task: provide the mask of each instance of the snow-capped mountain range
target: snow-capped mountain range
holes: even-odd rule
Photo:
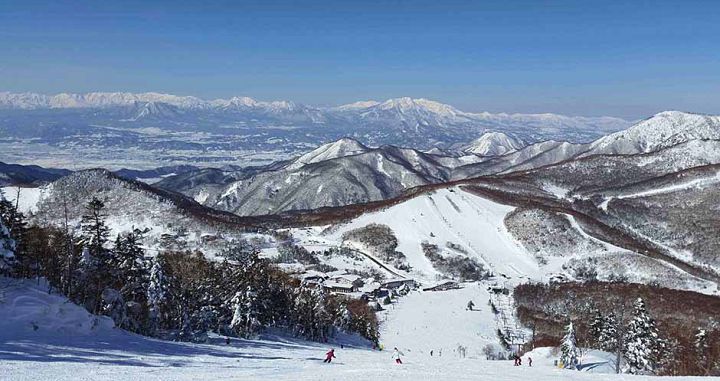
[[[572,143],[552,140],[529,144],[513,135],[491,131],[469,143],[456,145],[447,150],[436,149],[425,151],[391,145],[370,146],[348,137],[324,144],[291,160],[279,161],[271,165],[250,167],[228,166],[220,168],[170,167],[162,171],[123,171],[118,173],[148,182],[166,190],[180,192],[206,206],[242,215],[263,215],[296,210],[308,210],[384,200],[398,196],[410,188],[489,175],[523,172],[579,159],[600,156],[639,155],[629,162],[647,162],[661,159],[669,164],[663,171],[681,170],[700,165],[716,164],[717,143],[720,139],[720,123],[717,117],[671,111],[660,113],[625,130],[601,138],[591,143]],[[12,180],[12,173],[8,172],[7,178]]]
[[[153,179],[151,186],[125,182],[105,171],[83,171],[56,181],[47,189],[61,187],[80,200],[99,193],[107,195],[118,208],[116,212],[137,224],[147,216],[173,214],[173,218],[192,227],[192,216],[236,224],[259,224],[267,226],[302,226],[312,221],[337,222],[406,202],[422,194],[429,194],[422,205],[432,208],[441,201],[432,198],[434,190],[471,186],[474,194],[502,203],[575,216],[598,237],[615,246],[642,253],[680,268],[689,274],[711,280],[720,277],[720,263],[714,254],[719,243],[712,235],[717,225],[711,223],[720,163],[720,120],[716,117],[674,112],[660,113],[625,130],[585,144],[551,141],[528,144],[510,135],[493,132],[445,154],[387,145],[371,147],[351,138],[345,138],[322,145],[291,160],[277,162],[271,166],[206,168],[176,167],[153,171],[121,171],[122,176]],[[518,238],[536,251],[539,240],[525,236],[526,223],[541,224],[543,212],[521,211],[508,220]],[[466,201],[467,197],[447,194],[449,212]],[[24,172],[24,168],[15,166],[10,168],[29,179],[42,168]],[[143,210],[128,214],[133,205],[144,205]],[[172,201],[154,201],[158,196]],[[47,200],[38,207],[42,213]],[[24,183],[43,182],[41,178]],[[579,238],[568,237],[570,243]],[[425,218],[422,212],[415,219]]]
[[[370,202],[397,197],[409,188],[489,175],[515,173],[600,156],[603,162],[617,162],[604,158],[622,155],[636,155],[617,166],[631,172],[635,163],[645,163],[645,171],[649,171],[649,163],[656,159],[668,164],[661,169],[665,173],[701,165],[715,164],[720,156],[716,138],[720,125],[715,118],[677,112],[664,112],[639,123],[628,130],[607,136],[586,144],[550,141],[527,145],[518,139],[502,133],[491,132],[466,145],[461,145],[459,151],[441,152],[435,150],[426,152],[389,145],[371,148],[351,138],[344,138],[321,146],[288,162],[279,163],[270,169],[241,173],[236,170],[217,172],[208,178],[206,171],[196,171],[177,177],[170,176],[157,183],[157,187],[182,192],[207,206],[243,215],[273,214],[286,211],[303,210]],[[683,125],[684,129],[677,129],[668,141],[658,137],[668,133],[661,128],[668,125]],[[651,145],[646,142],[658,142]]]
[[[290,158],[306,151],[311,147],[349,136],[368,146],[394,145],[426,150],[434,148],[445,149],[477,139],[486,132],[499,132],[526,143],[550,140],[584,143],[628,127],[630,122],[614,117],[580,117],[551,114],[467,113],[449,105],[425,99],[399,98],[382,101],[362,101],[335,107],[319,107],[287,101],[260,101],[247,97],[207,100],[194,97],[155,93],[101,93],[43,95],[32,93],[15,93],[1,92],[0,97],[0,132],[5,138],[0,144],[4,154],[0,159],[7,162],[43,164],[87,168],[98,166],[152,167],[193,163],[199,166],[215,166],[219,164],[257,165]]]
[[[48,95],[33,93],[20,93],[0,92],[0,108],[7,109],[36,110],[41,109],[74,109],[91,108],[96,109],[140,106],[133,120],[159,114],[170,117],[161,105],[172,106],[176,109],[197,111],[254,112],[261,111],[270,114],[290,116],[294,114],[308,116],[315,123],[324,123],[340,115],[347,118],[370,122],[387,121],[395,120],[404,124],[408,127],[431,126],[442,127],[458,124],[496,124],[501,125],[526,124],[532,126],[561,129],[569,127],[594,127],[604,132],[616,130],[627,126],[629,121],[612,117],[574,117],[556,114],[538,114],[474,113],[461,111],[449,105],[422,98],[416,99],[408,97],[389,99],[383,102],[373,101],[360,101],[335,107],[315,107],[288,101],[258,101],[249,97],[234,97],[227,99],[204,100],[193,96],[182,96],[152,92],[142,93],[114,92],[95,92],[79,94],[67,93]]]

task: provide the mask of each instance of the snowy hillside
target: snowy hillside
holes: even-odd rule
[[[369,148],[365,146],[361,143],[353,139],[345,138],[321,146],[297,158],[289,167],[292,169],[298,168],[304,165],[337,158],[368,152]]]
[[[200,249],[211,255],[225,247],[226,243],[240,238],[242,233],[239,227],[222,223],[217,212],[203,209],[200,205],[180,195],[153,189],[143,184],[123,179],[103,170],[90,170],[77,172],[41,188],[20,188],[19,209],[30,216],[32,222],[63,226],[66,211],[71,227],[75,227],[84,213],[86,206],[95,196],[106,204],[108,219],[107,223],[113,236],[136,228],[141,229],[146,228],[150,229],[145,244],[154,254],[162,248],[164,238],[169,237],[177,239],[188,247]],[[16,187],[2,188],[7,198],[15,202],[18,194]],[[216,240],[219,235],[228,241]]]
[[[484,156],[501,156],[521,149],[527,145],[525,143],[518,139],[499,132],[489,132],[484,134],[479,138],[473,141],[466,146],[462,147],[464,152]]]
[[[328,206],[339,206],[387,199],[397,196],[407,189],[416,186],[441,182],[449,179],[449,170],[439,158],[411,149],[386,146],[375,149],[368,149],[349,139],[345,139],[321,147],[299,158],[285,168],[265,172],[230,183],[222,189],[203,198],[204,205],[242,215],[252,215],[275,214],[283,211],[313,209]],[[185,194],[193,198],[198,194]]]
[[[637,124],[626,130],[611,134],[592,143],[588,151],[582,155],[586,156],[596,154],[628,154],[645,153],[655,151],[693,140],[720,140],[720,117],[716,116],[686,113],[677,111],[665,111],[657,114]]]
[[[589,236],[571,216],[530,210],[519,210],[514,207],[500,204],[467,192],[461,187],[451,187],[420,195],[380,211],[365,214],[347,223],[315,231],[297,229],[296,237],[300,238],[300,244],[312,249],[319,241],[326,245],[342,245],[368,252],[367,248],[344,240],[344,233],[376,223],[389,226],[398,242],[397,251],[403,253],[411,269],[398,272],[429,286],[454,277],[442,271],[425,253],[423,244],[435,245],[444,258],[456,257],[471,258],[510,284],[518,284],[530,281],[545,281],[554,278],[585,280],[585,270],[592,269],[598,279],[612,279],[619,277],[638,283],[657,282],[665,287],[714,293],[718,290],[715,284],[692,276],[666,263],[623,249]]]

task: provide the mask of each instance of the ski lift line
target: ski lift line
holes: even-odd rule
[[[402,278],[406,278],[406,276],[398,273],[383,263],[378,259],[371,255],[360,250],[359,250],[345,246],[345,247],[353,252],[358,253],[366,257],[388,272],[397,277]]]

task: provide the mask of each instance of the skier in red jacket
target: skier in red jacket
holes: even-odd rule
[[[330,351],[326,353],[326,358],[324,361],[324,363],[329,363],[333,360],[331,359],[336,357],[334,354],[334,349],[330,349]]]

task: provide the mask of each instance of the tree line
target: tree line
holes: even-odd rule
[[[583,352],[593,348],[613,354],[613,366],[617,373],[672,375],[720,375],[720,321],[717,316],[720,311],[720,298],[691,292],[627,283],[586,282],[588,283],[540,284],[527,284],[516,287],[514,294],[519,318],[524,324],[533,328],[533,346],[560,346],[560,360],[565,368],[579,368]],[[648,307],[647,301],[652,302],[652,308]]]
[[[221,260],[210,260],[201,252],[167,250],[150,257],[142,245],[148,230],[134,228],[111,239],[104,202],[94,197],[85,207],[77,230],[66,217],[60,226],[29,225],[17,207],[0,195],[0,240],[13,254],[2,258],[0,274],[13,277],[46,279],[51,292],[60,293],[92,313],[111,317],[118,327],[144,335],[183,341],[205,341],[209,332],[249,339],[272,327],[310,340],[327,341],[340,332],[356,333],[374,343],[378,341],[377,321],[374,313],[365,302],[327,293],[321,288],[307,288],[260,256],[257,249],[250,245],[230,246],[223,251]]]

